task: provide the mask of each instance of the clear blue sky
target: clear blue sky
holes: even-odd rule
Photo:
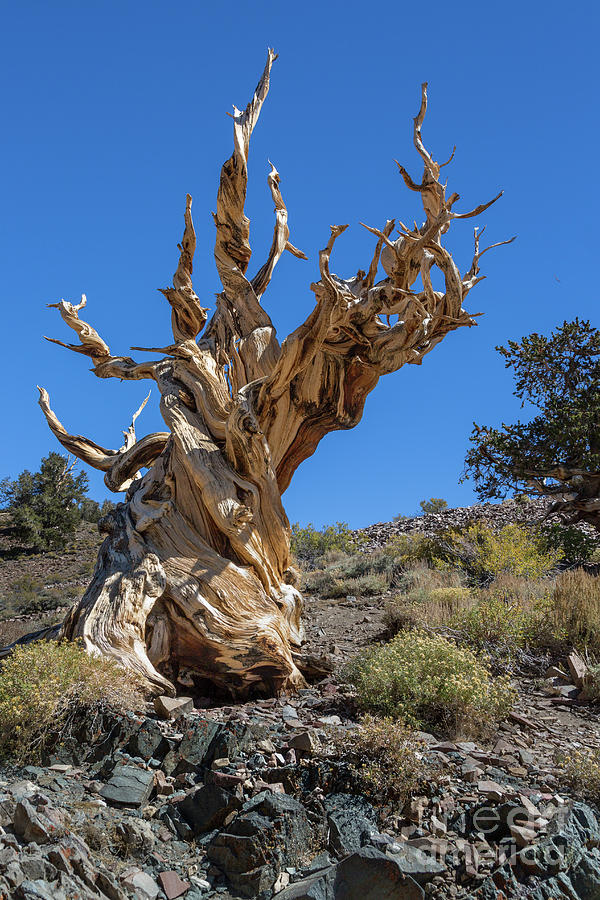
[[[445,159],[456,142],[456,159],[447,170],[450,190],[458,190],[465,210],[505,189],[505,195],[481,220],[490,243],[518,233],[518,242],[484,257],[486,279],[468,298],[469,309],[484,312],[478,328],[451,333],[418,367],[406,367],[380,381],[356,430],[330,434],[298,472],[284,499],[291,520],[320,523],[343,519],[357,526],[415,511],[421,498],[442,495],[453,505],[473,502],[472,486],[458,484],[472,421],[508,422],[518,413],[511,380],[493,346],[532,331],[548,331],[567,316],[597,317],[597,274],[598,37],[600,18],[596,2],[378,2],[166,2],[2,2],[1,56],[4,130],[1,153],[3,339],[0,360],[4,424],[0,475],[37,467],[41,456],[58,447],[37,406],[36,382],[47,388],[56,412],[70,430],[115,448],[148,384],[97,380],[89,371],[89,360],[43,341],[44,334],[70,341],[71,333],[46,303],[88,295],[87,317],[117,353],[128,355],[130,345],[163,345],[170,340],[168,304],[156,289],[172,283],[186,192],[193,194],[197,236],[195,291],[208,306],[219,287],[213,260],[212,216],[221,164],[232,150],[231,121],[224,112],[248,102],[262,68],[268,44],[278,50],[270,94],[251,145],[249,203],[255,266],[262,264],[271,239],[274,215],[266,181],[268,157],[280,171],[294,242],[310,256],[308,263],[284,256],[265,299],[281,338],[305,318],[314,303],[309,287],[331,223],[352,223],[335,250],[333,269],[344,276],[368,265],[374,240],[357,222],[382,226],[389,216],[411,221],[419,212],[415,197],[401,183],[394,157],[418,177],[422,170],[412,144],[412,118],[418,110],[421,80],[428,80],[430,104],[423,134],[436,159]],[[472,222],[456,223],[447,243],[462,271],[469,266],[472,253]],[[161,428],[156,392],[138,423],[138,434]],[[92,496],[106,496],[100,473],[89,471]]]

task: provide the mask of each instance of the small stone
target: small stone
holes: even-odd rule
[[[430,828],[433,833],[437,836],[442,836],[446,834],[447,829],[445,823],[440,819],[434,815],[432,815],[430,821]]]
[[[499,801],[504,797],[505,793],[504,787],[496,782],[489,780],[485,781],[479,781],[477,785],[478,792],[485,795],[490,799]]]
[[[212,769],[219,769],[224,768],[230,765],[230,761],[228,757],[222,757],[224,758],[215,759],[212,763]]]
[[[174,900],[184,894],[191,886],[190,882],[185,881],[181,879],[176,871],[171,870],[159,873],[158,879],[163,890],[167,897],[167,900]]]
[[[528,827],[511,824],[509,827],[510,833],[518,847],[521,848],[528,846],[535,839],[537,835],[535,830]]]
[[[136,900],[155,900],[159,893],[160,889],[158,885],[151,876],[139,869],[134,869],[125,874],[122,878],[122,883],[131,889],[135,892]]]
[[[317,721],[320,725],[334,727],[341,726],[342,722],[341,718],[337,715],[327,715],[325,716],[320,716]]]
[[[252,793],[255,795],[262,792],[262,791],[269,790],[275,793],[285,794],[286,792],[283,784],[279,782],[269,783],[265,782],[260,779],[256,779]]]
[[[584,684],[589,671],[587,665],[578,653],[572,652],[567,658],[568,667],[572,677],[577,687],[582,688]]]
[[[176,720],[181,716],[191,712],[194,708],[194,703],[192,698],[188,697],[180,697],[174,698],[166,696],[159,696],[154,699],[154,707],[157,714],[167,720]]]
[[[293,736],[288,743],[289,748],[306,753],[312,753],[318,746],[318,741],[314,732],[312,731],[303,731]]]
[[[545,677],[548,678],[558,678],[564,681],[568,682],[570,679],[570,675],[568,675],[556,666],[551,666],[546,670]]]

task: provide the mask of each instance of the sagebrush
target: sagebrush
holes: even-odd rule
[[[79,645],[69,642],[40,641],[16,646],[10,656],[3,662],[0,677],[0,757],[20,762],[37,760],[44,749],[62,737],[69,722],[80,711],[107,708],[123,712],[138,708],[143,701],[141,682],[133,672],[123,670],[114,660],[89,656]]]
[[[365,711],[402,720],[408,725],[420,728],[434,728],[454,735],[484,732],[508,713],[515,699],[515,693],[506,677],[492,677],[489,670],[470,649],[460,647],[443,637],[416,631],[400,632],[391,642],[361,652],[346,666],[345,675],[356,687],[358,704]]]

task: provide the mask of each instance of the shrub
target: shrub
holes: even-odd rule
[[[580,565],[590,560],[600,547],[600,541],[596,535],[575,526],[567,526],[556,523],[551,525],[542,527],[540,531],[541,538],[548,548],[562,552],[565,562],[571,565]]]
[[[596,703],[600,701],[600,664],[593,664],[588,667],[588,671],[585,677],[583,689],[583,698],[589,701]]]
[[[35,603],[43,589],[43,583],[38,579],[28,574],[25,574],[10,582],[2,596],[1,603],[3,613],[22,613],[24,607]]]
[[[356,687],[358,702],[362,709],[381,715],[402,719],[406,724],[418,727],[437,727],[455,734],[484,730],[506,714],[514,701],[514,692],[504,677],[493,678],[488,670],[469,649],[461,648],[440,636],[430,636],[418,631],[400,632],[390,643],[363,651],[348,664],[346,674]]]
[[[478,650],[486,649],[496,655],[500,652],[505,660],[510,657],[518,650],[526,647],[558,649],[565,642],[565,632],[553,621],[551,596],[552,582],[547,580],[534,580],[504,575],[494,580],[490,585],[478,592],[476,603],[469,608],[458,612],[451,623],[452,627],[459,630],[463,639]]]
[[[516,602],[511,603],[493,597],[480,600],[470,609],[462,611],[456,616],[452,624],[461,631],[468,643],[480,649],[493,645],[501,648],[509,654],[526,644],[529,631],[529,614]]]
[[[554,569],[562,558],[562,551],[548,547],[538,533],[515,524],[506,525],[496,533],[484,525],[477,523],[470,526],[463,532],[456,532],[448,538],[449,544],[449,558],[453,558],[470,576],[480,582],[485,582],[502,575],[510,575],[519,577],[540,578]]]
[[[579,793],[589,798],[597,801],[600,797],[600,750],[596,748],[575,748],[562,760],[565,779]]]
[[[357,728],[351,731],[340,729],[334,738],[334,754],[349,762],[362,792],[376,801],[387,803],[400,803],[416,791],[425,777],[423,769],[423,745],[405,725],[391,718],[381,718],[365,715]]]
[[[452,548],[452,538],[449,533],[444,532],[433,536],[427,536],[419,533],[398,535],[387,544],[383,551],[390,561],[390,565],[399,573],[404,569],[424,564],[432,568],[447,568]]]
[[[404,594],[397,595],[387,603],[384,612],[384,623],[389,632],[394,634],[403,629],[410,628],[418,628],[424,625],[432,627],[450,624],[458,611],[473,604],[473,597],[469,589],[458,586],[451,587],[439,587],[430,589],[418,588]]]
[[[556,629],[564,634],[567,641],[580,650],[586,650],[596,655],[600,655],[600,576],[591,575],[580,568],[564,572],[557,577],[552,595],[551,617]]]
[[[323,596],[334,598],[343,597],[350,595],[367,597],[380,595],[386,592],[389,586],[389,579],[385,574],[369,573],[361,576],[336,580],[331,590]]]
[[[396,587],[403,593],[408,594],[414,591],[431,591],[438,588],[455,587],[463,587],[463,581],[462,573],[456,570],[433,568],[421,562],[411,568],[403,570],[395,578]]]
[[[424,500],[420,501],[420,506],[423,514],[437,513],[448,508],[448,504],[446,500],[442,498],[433,498],[433,497],[428,500]]]
[[[43,749],[60,739],[77,712],[83,709],[97,710],[108,707],[124,712],[139,705],[142,699],[141,684],[135,674],[120,667],[114,661],[90,656],[77,644],[68,642],[58,643],[50,641],[19,645],[3,663],[0,675],[0,756],[18,761],[38,759]]]
[[[350,595],[361,596],[375,596],[387,592],[389,585],[389,578],[386,574],[368,573],[353,577],[343,577],[343,573],[334,566],[325,570],[318,570],[309,574],[305,580],[306,591],[317,593],[322,597],[334,599]]]
[[[347,523],[339,522],[318,530],[310,523],[302,528],[299,523],[294,523],[291,527],[291,551],[297,559],[313,563],[329,551],[337,550],[349,553],[357,549],[357,542]]]

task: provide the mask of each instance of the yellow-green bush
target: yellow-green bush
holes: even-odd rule
[[[461,533],[456,532],[448,539],[451,543],[450,556],[470,575],[480,581],[484,581],[504,575],[538,579],[546,575],[555,568],[563,556],[562,550],[549,547],[538,533],[515,524],[506,525],[496,533],[482,524],[473,524]]]
[[[514,692],[504,677],[494,677],[472,652],[438,636],[432,636],[416,631],[400,632],[390,643],[363,651],[348,664],[345,674],[357,689],[357,699],[361,708],[372,713],[401,719],[408,725],[419,727],[438,727],[450,733],[473,733],[483,729],[505,716],[514,701]]]
[[[504,574],[498,577],[487,587],[477,592],[477,600],[470,608],[459,611],[450,623],[468,643],[478,649],[499,650],[508,657],[519,648],[558,648],[564,641],[564,631],[553,622],[551,594],[552,581],[547,579],[529,579]]]
[[[423,767],[422,753],[424,746],[407,727],[400,722],[389,717],[380,718],[365,714],[357,728],[351,731],[340,729],[334,738],[334,753],[350,763],[363,793],[378,801],[398,803],[414,793],[426,776]]]
[[[42,642],[19,645],[3,663],[0,673],[0,756],[18,761],[37,759],[46,745],[60,737],[72,716],[84,708],[108,708],[124,711],[138,707],[142,701],[141,683],[134,673],[124,670],[111,660],[89,656],[78,644],[67,642]]]
[[[471,645],[481,648],[491,645],[500,645],[507,651],[526,645],[530,619],[528,612],[516,602],[507,602],[497,598],[490,597],[479,601],[470,609],[460,612],[454,619],[453,626],[461,631]]]

